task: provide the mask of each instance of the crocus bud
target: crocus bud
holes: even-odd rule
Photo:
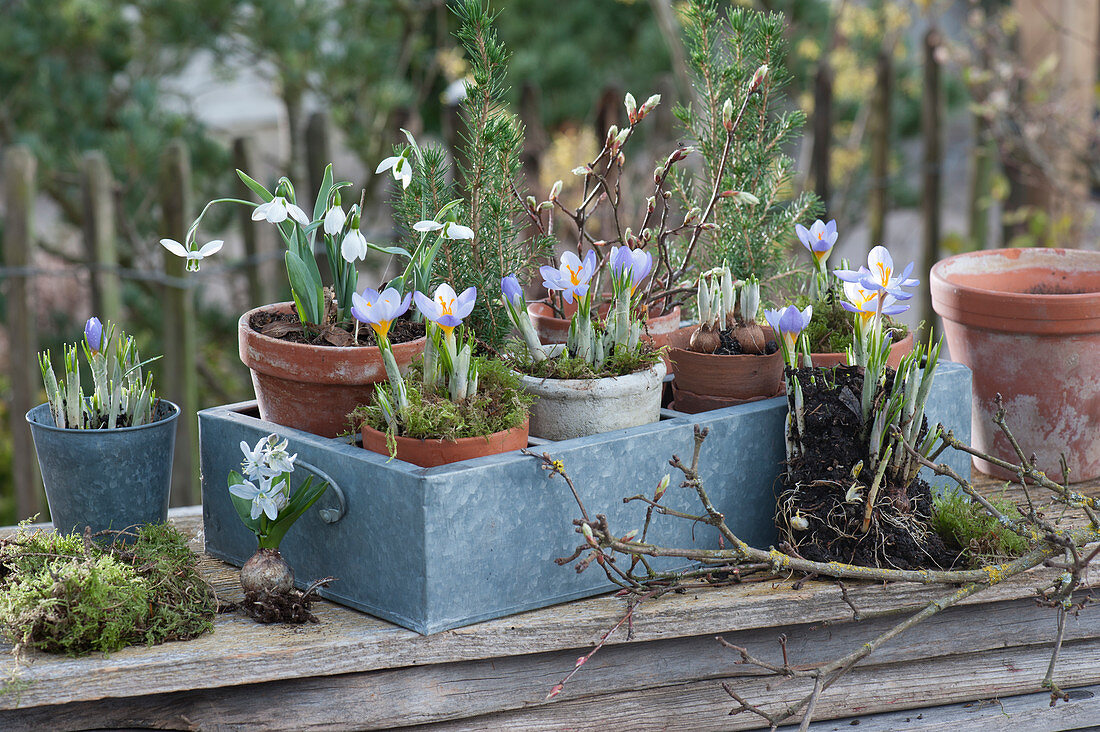
[[[727,98],[724,103],[722,109],[722,120],[724,128],[728,131],[732,131],[733,127],[733,105],[731,99]]]
[[[502,293],[510,304],[518,308],[523,303],[523,291],[515,275],[509,275],[502,278],[501,283],[501,287]]]
[[[650,96],[642,106],[639,113],[639,120],[643,118],[659,105],[661,98],[661,94],[655,94]]]
[[[84,331],[85,339],[89,350],[94,354],[100,351],[103,327],[101,322],[98,317],[92,316],[86,323]]]
[[[751,93],[755,92],[766,79],[769,72],[769,66],[765,64],[759,67],[754,74],[750,83],[750,87],[749,92]]]
[[[670,474],[666,473],[661,480],[655,492],[653,499],[654,502],[659,501],[670,484],[671,476]],[[702,281],[699,282],[702,286]]]
[[[557,180],[553,185],[549,194],[548,200],[552,202],[556,201],[562,190],[563,186],[563,180]]]
[[[629,121],[632,124],[638,122],[636,100],[630,92],[625,95],[625,106]]]

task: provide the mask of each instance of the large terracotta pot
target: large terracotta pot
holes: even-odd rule
[[[914,344],[913,332],[909,332],[905,337],[891,346],[887,364],[896,370],[902,358],[913,350]],[[812,362],[815,367],[832,367],[840,365],[848,365],[846,353],[827,352],[829,353],[811,353]]]
[[[576,304],[566,305],[565,312],[568,318],[559,318],[553,315],[553,310],[546,300],[528,303],[528,313],[536,332],[543,344],[565,343],[567,339],[572,315],[576,310]],[[643,334],[656,348],[667,345],[669,336],[681,326],[681,308],[676,306],[669,313],[662,315],[654,315],[652,309]],[[609,306],[605,303],[598,311],[600,315],[605,315]]]
[[[1003,396],[1008,425],[1026,454],[1036,454],[1038,468],[1060,480],[1059,454],[1065,453],[1072,483],[1100,477],[1100,328],[1100,253],[1057,249],[1006,249],[962,254],[945,259],[933,267],[930,278],[933,307],[943,320],[951,358],[969,366],[973,373],[972,434],[975,448],[1003,459],[1018,462],[1008,440],[991,421],[997,393]],[[977,469],[1007,478],[1012,476],[983,460],[975,459]]]
[[[674,383],[677,391],[686,391],[698,396],[712,396],[741,402],[776,396],[782,393],[784,364],[780,350],[768,355],[721,355],[697,353],[687,349],[694,326],[681,329],[672,335],[668,355],[675,378]],[[775,338],[770,327],[763,327],[767,341]],[[715,407],[729,404],[715,402]]]
[[[423,467],[433,467],[465,460],[522,449],[528,447],[529,421],[525,420],[522,425],[484,437],[461,438],[457,440],[435,439],[422,439],[396,436],[396,458]],[[361,428],[363,447],[374,452],[386,455],[390,454],[385,433],[363,424]]]
[[[293,303],[278,303],[246,312],[238,321],[239,357],[250,370],[261,419],[326,437],[334,437],[348,430],[347,415],[359,405],[366,403],[373,397],[375,384],[387,378],[378,347],[331,347],[295,343],[266,336],[254,330],[250,324],[253,314],[262,310],[284,313],[293,312]],[[425,338],[393,345],[394,355],[400,369],[405,370],[413,359],[423,351]]]

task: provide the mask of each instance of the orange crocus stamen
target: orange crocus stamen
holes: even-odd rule
[[[579,284],[579,273],[582,268],[583,270],[583,264],[579,269],[575,270],[567,264],[565,266],[570,274],[571,284],[575,286]]]
[[[441,296],[438,299],[441,310],[441,316],[446,315],[453,315],[453,308],[455,301],[454,299],[446,300]]]
[[[886,285],[889,281],[892,271],[891,269],[880,262],[876,264],[879,270],[882,284]]]

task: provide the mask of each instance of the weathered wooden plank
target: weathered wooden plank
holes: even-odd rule
[[[83,155],[81,171],[81,190],[84,215],[83,230],[86,252],[94,267],[91,278],[94,313],[104,322],[109,320],[125,327],[122,318],[122,286],[118,271],[119,260],[116,236],[114,196],[115,182],[107,159],[102,151],[88,151]]]
[[[303,727],[347,725],[362,728],[381,728],[453,720],[511,710],[698,681],[757,675],[754,669],[736,664],[737,656],[708,636],[612,646],[594,656],[556,702],[545,702],[545,693],[571,669],[578,651],[425,666],[124,699],[44,707],[38,713],[0,712],[0,727],[6,728],[10,719],[23,719],[28,726],[47,718],[64,728],[76,728],[96,720],[110,726],[130,725],[138,718],[151,726],[174,726],[184,721],[201,729],[224,724],[276,729],[285,724],[286,709],[295,709],[294,721]],[[1041,648],[1053,635],[1054,615],[1025,600],[988,606],[952,609],[885,647],[870,659],[876,667],[902,663],[932,663],[941,658],[1015,648],[1026,654]],[[776,636],[786,634],[791,662],[798,664],[820,663],[848,652],[891,625],[887,618],[839,627],[799,626],[728,633],[723,637],[772,662],[781,662]],[[1067,642],[1083,640],[1100,643],[1100,619],[1083,616],[1067,626]],[[1100,656],[1091,663],[1092,674],[1100,679]],[[981,634],[958,632],[979,625],[985,629]],[[958,683],[957,678],[940,678],[943,684]]]
[[[815,714],[817,720],[918,708],[931,704],[954,703],[1037,691],[1050,656],[1045,648],[1007,649],[884,666],[857,667],[821,695]],[[408,730],[452,730],[498,732],[510,730],[555,730],[658,729],[673,732],[699,732],[766,728],[758,717],[727,714],[735,705],[715,679],[609,694],[435,725],[404,728]],[[727,678],[738,693],[766,709],[775,709],[809,691],[809,685],[801,680],[785,683],[757,678]],[[1064,647],[1061,678],[1067,689],[1097,683],[1095,663],[1100,653],[1100,643],[1094,640]]]
[[[1070,700],[1050,707],[1050,696],[1047,692],[975,701],[900,712],[885,713],[855,718],[844,718],[823,722],[813,722],[809,728],[811,732],[847,732],[857,725],[860,732],[903,732],[908,729],[923,732],[956,732],[963,729],[987,732],[1017,732],[1025,729],[1029,732],[1060,732],[1073,729],[1096,729],[1094,725],[1100,718],[1100,686],[1089,686],[1068,691]],[[783,732],[789,732],[794,727],[782,727]]]

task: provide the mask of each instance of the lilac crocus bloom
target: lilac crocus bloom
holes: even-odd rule
[[[509,275],[501,278],[501,289],[506,301],[519,310],[523,304],[524,300],[524,293],[515,275]]]
[[[389,287],[380,293],[372,288],[366,288],[362,295],[353,292],[351,314],[359,321],[370,325],[380,339],[387,339],[389,330],[393,321],[408,311],[412,296],[408,294],[403,297],[395,288]]]
[[[597,262],[594,250],[589,250],[582,262],[578,256],[570,251],[565,251],[562,255],[560,264],[558,268],[547,265],[540,267],[540,273],[544,280],[543,285],[549,290],[561,291],[566,302],[571,304],[575,298],[583,297],[588,293],[589,283],[595,271]]]
[[[85,339],[88,347],[93,354],[100,352],[103,326],[98,317],[92,316],[86,323],[84,331]]]
[[[443,282],[437,288],[431,298],[418,291],[412,294],[417,308],[427,319],[438,324],[448,336],[472,311],[476,298],[477,292],[475,287],[469,287],[458,296],[449,284]]]
[[[795,225],[796,233],[802,243],[810,252],[814,258],[816,264],[819,268],[823,267],[831,252],[838,238],[838,233],[835,219],[826,223],[818,219],[808,229],[800,224]]]
[[[642,249],[632,249],[626,246],[613,247],[610,261],[612,272],[615,278],[629,284],[631,295],[652,269],[652,256],[649,252]]]
[[[869,251],[867,266],[861,266],[859,270],[835,270],[834,274],[843,281],[849,283],[858,283],[863,289],[886,293],[899,300],[908,300],[914,295],[901,288],[913,288],[919,284],[919,280],[910,277],[915,263],[908,264],[900,275],[895,274],[894,265],[889,251],[884,246],[876,246]]]
[[[809,325],[812,315],[812,306],[808,306],[800,312],[795,306],[791,305],[783,309],[771,310],[765,310],[765,318],[777,336],[781,338],[787,353],[793,353],[799,334]]]

